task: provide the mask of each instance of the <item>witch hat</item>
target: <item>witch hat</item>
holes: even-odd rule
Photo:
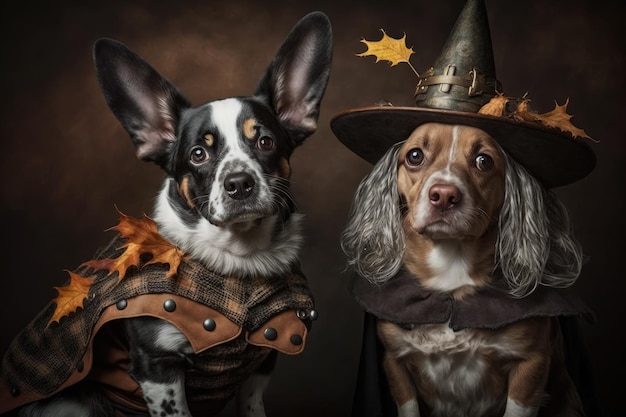
[[[514,104],[526,103],[526,100],[511,100],[499,115],[483,114],[482,109],[495,98],[502,97],[502,87],[496,76],[490,32],[484,0],[468,0],[458,18],[434,66],[421,76],[415,92],[416,107],[373,106],[345,111],[333,117],[331,121],[331,128],[338,139],[356,154],[372,164],[376,163],[389,147],[408,138],[415,128],[429,122],[466,125],[479,128],[489,133],[509,155],[524,167],[547,188],[568,184],[581,179],[590,173],[595,166],[596,159],[587,139],[573,135],[571,132],[543,124],[540,118],[522,117],[524,113],[517,112]]]

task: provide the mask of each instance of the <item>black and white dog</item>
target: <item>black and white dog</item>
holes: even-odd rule
[[[301,227],[302,214],[297,213],[289,187],[290,157],[295,148],[316,130],[321,101],[329,79],[332,54],[332,34],[329,19],[321,12],[312,12],[294,26],[259,82],[253,96],[228,98],[210,102],[194,107],[178,89],[135,53],[119,42],[109,39],[99,39],[94,46],[94,57],[98,78],[108,105],[130,136],[139,160],[155,162],[168,175],[158,196],[153,217],[161,234],[191,257],[219,274],[268,275],[285,272],[297,259],[302,242]],[[190,343],[176,327],[160,319],[142,317],[126,320],[125,325],[130,342],[131,360],[142,361],[145,372],[136,372],[134,376],[141,387],[151,415],[191,416],[185,397],[183,366],[174,361],[165,366],[144,366],[151,363],[151,355],[184,357],[193,353]],[[59,397],[22,408],[20,416],[100,416],[108,413],[93,410],[108,409],[107,404],[97,404],[95,399],[77,401],[71,397]],[[264,364],[240,389],[240,414],[248,416],[265,416],[261,398],[273,366]],[[176,404],[175,409],[162,409],[166,393]]]

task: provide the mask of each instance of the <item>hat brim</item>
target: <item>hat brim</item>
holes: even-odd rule
[[[545,186],[550,188],[569,184],[585,177],[594,169],[596,162],[595,155],[588,143],[588,139],[572,138],[569,134],[537,124],[475,113],[413,107],[369,107],[345,111],[333,117],[330,124],[333,132],[341,142],[356,154],[374,165],[393,144],[406,140],[414,129],[425,123],[431,122],[466,125],[479,128],[490,134],[509,155],[523,166]]]

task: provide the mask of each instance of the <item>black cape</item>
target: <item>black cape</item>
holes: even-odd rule
[[[502,291],[493,288],[482,291],[460,303],[443,294],[426,291],[417,284],[416,278],[402,269],[396,276],[383,285],[375,285],[355,274],[350,281],[349,290],[364,311],[363,333],[357,379],[352,408],[352,417],[397,417],[397,411],[383,367],[384,349],[376,334],[376,317],[381,318],[405,327],[422,324],[448,323],[453,330],[468,328],[497,328],[532,316],[544,316],[557,317],[561,326],[565,349],[566,366],[577,388],[587,415],[600,417],[604,415],[599,402],[590,355],[581,326],[584,321],[593,322],[593,314],[572,291],[540,287],[528,297],[521,299],[510,298]]]

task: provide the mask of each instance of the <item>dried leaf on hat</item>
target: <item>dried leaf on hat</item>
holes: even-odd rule
[[[515,110],[511,115],[512,118],[518,121],[538,122],[542,122],[540,115],[532,111],[531,110],[529,105],[530,99],[525,98],[520,102]]]
[[[564,132],[569,133],[574,137],[586,138],[598,142],[587,135],[585,131],[574,126],[570,121],[573,116],[567,113],[568,98],[562,106],[555,102],[555,107],[552,111],[541,114],[536,113],[531,110],[529,104],[530,100],[524,96],[518,104],[516,109],[511,113],[507,112],[506,106],[512,100],[502,94],[498,94],[479,109],[478,113],[498,117],[510,117],[517,121],[521,121],[539,123],[547,127],[558,129]]]
[[[509,98],[501,94],[497,94],[499,95],[494,96],[491,100],[480,108],[478,112],[480,114],[484,114],[498,117],[502,117],[506,115],[506,105],[509,101]]]
[[[512,116],[518,120],[537,121],[548,127],[556,128],[564,132],[569,133],[574,137],[587,138],[593,140],[583,129],[579,129],[570,122],[570,119],[574,116],[567,113],[567,106],[569,103],[569,97],[564,104],[559,106],[555,100],[555,108],[550,112],[539,114],[530,112],[528,106],[528,100],[522,101]]]

